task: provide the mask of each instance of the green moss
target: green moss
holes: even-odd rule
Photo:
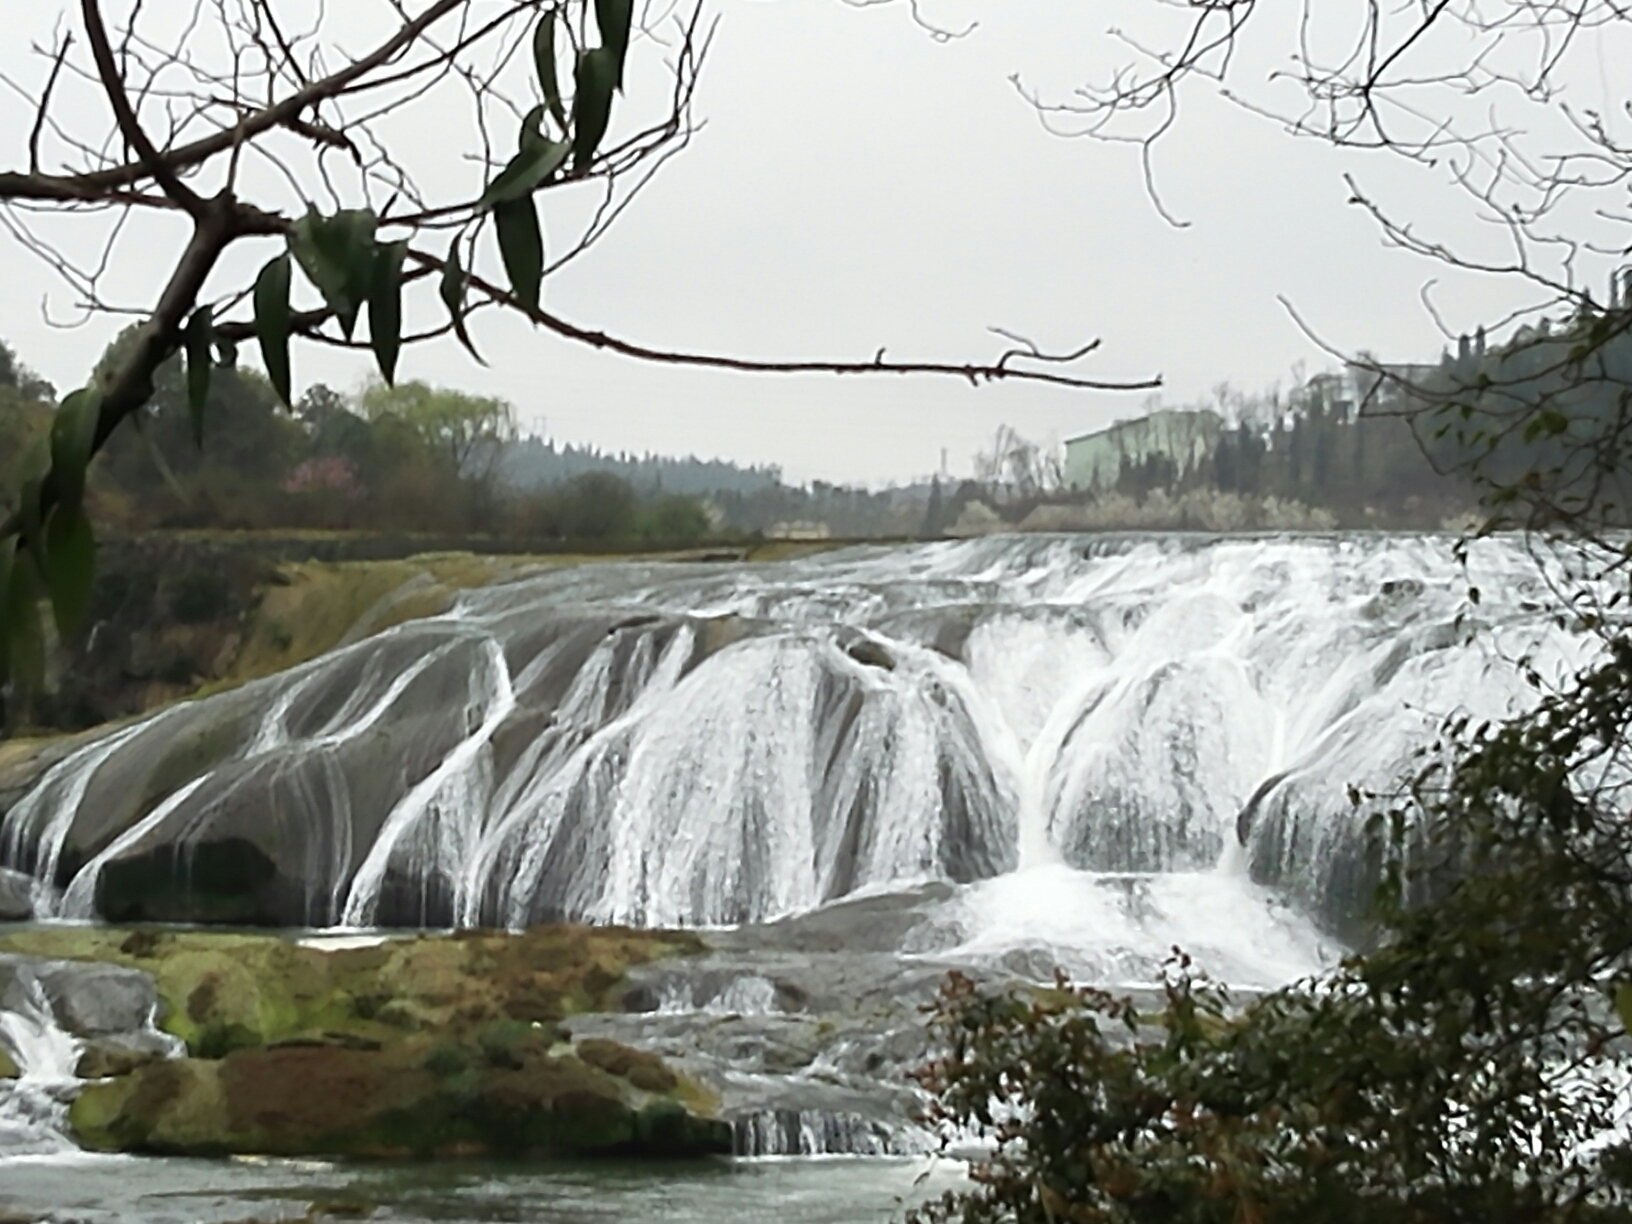
[[[538,1022],[526,1022],[507,1020],[484,1025],[475,1032],[475,1042],[486,1065],[497,1068],[518,1069],[524,1066],[530,1057],[546,1054],[557,1038],[555,1027]]]
[[[579,1056],[559,1056],[560,1031],[549,1021],[516,1019],[538,1007],[560,1016],[618,995],[628,966],[659,956],[693,952],[703,946],[694,936],[556,926],[513,936],[489,931],[396,940],[375,947],[328,952],[268,936],[184,931],[42,928],[0,936],[0,950],[58,958],[102,960],[138,967],[154,975],[162,1000],[162,1026],[186,1041],[194,1058],[138,1067],[118,1080],[88,1086],[70,1116],[75,1131],[92,1150],[190,1153],[251,1152],[292,1155],[533,1157],[699,1153],[730,1150],[729,1129],[693,1116],[718,1106],[701,1087],[675,1075],[656,1057],[607,1040],[580,1042]]]
[[[126,1150],[145,1136],[125,1113],[126,1106],[135,1089],[135,1077],[123,1077],[118,1079],[86,1085],[70,1107],[68,1118],[71,1130],[80,1146],[92,1151],[108,1152]]]
[[[426,1057],[422,1065],[424,1069],[437,1078],[446,1080],[460,1075],[468,1070],[471,1064],[470,1057],[464,1048],[457,1043],[446,1041],[437,1044]]]

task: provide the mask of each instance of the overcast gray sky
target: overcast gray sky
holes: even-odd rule
[[[1250,388],[1284,378],[1294,362],[1326,363],[1276,301],[1282,294],[1333,344],[1406,360],[1435,355],[1442,340],[1417,298],[1425,279],[1441,274],[1440,305],[1454,328],[1505,310],[1513,292],[1495,281],[1451,278],[1382,243],[1371,221],[1346,202],[1345,168],[1427,225],[1465,226],[1468,216],[1435,173],[1293,140],[1266,122],[1200,98],[1159,151],[1156,168],[1167,205],[1190,226],[1167,225],[1145,195],[1131,150],[1048,135],[1008,81],[1015,72],[1044,92],[1060,93],[1119,57],[1105,32],[1134,1],[947,4],[929,11],[950,23],[978,16],[979,29],[951,44],[930,40],[899,5],[857,10],[835,0],[722,0],[722,21],[698,101],[707,129],[659,177],[597,250],[546,284],[548,304],[576,321],[647,344],[758,356],[866,358],[883,345],[897,358],[986,359],[1002,347],[984,329],[1000,325],[1062,350],[1097,336],[1104,344],[1084,370],[1112,379],[1162,374],[1168,403],[1200,397],[1221,380]],[[929,474],[945,449],[955,474],[1002,422],[1033,438],[1068,437],[1140,411],[1142,397],[1005,386],[973,388],[948,380],[741,376],[641,364],[592,352],[491,314],[475,330],[491,367],[478,367],[451,341],[405,352],[401,374],[509,398],[527,425],[562,440],[620,450],[689,453],[780,465],[790,478],[880,482]],[[103,318],[67,331],[42,322],[41,300],[66,315],[69,295],[34,258],[0,235],[0,334],[61,387],[77,384],[120,323]],[[151,239],[122,247],[116,281],[132,300],[152,299],[175,235],[155,230]],[[55,6],[7,4],[8,35],[0,66],[30,80],[41,71],[19,52],[24,40],[48,34]],[[353,386],[368,372],[366,361],[308,347],[296,349],[296,382]],[[25,138],[12,103],[0,112],[0,165],[21,165]],[[425,138],[458,143],[459,115]]]

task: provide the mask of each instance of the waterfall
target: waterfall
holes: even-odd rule
[[[153,979],[136,970],[95,963],[51,960],[0,953],[0,1048],[21,1071],[18,1079],[0,1079],[0,1161],[15,1156],[49,1155],[77,1150],[67,1132],[67,1108],[84,1083],[80,1075],[96,1075],[95,1067],[82,1063],[82,1057],[115,1050],[127,1058],[174,1058],[186,1052],[181,1040],[158,1030],[159,998]]]
[[[403,625],[266,680],[168,710],[89,743],[51,769],[0,825],[0,864],[34,873],[57,917],[361,926],[531,923],[554,919],[713,927],[780,918],[847,898],[945,880],[996,896],[1016,877],[1058,907],[1140,925],[1139,906],[1160,899],[1150,930],[1182,929],[1185,903],[1208,913],[1246,906],[1272,927],[1278,897],[1340,930],[1364,893],[1363,815],[1348,803],[1349,786],[1385,787],[1453,712],[1498,717],[1533,699],[1515,659],[1559,677],[1589,659],[1592,640],[1553,625],[1542,573],[1517,541],[1478,541],[1462,565],[1448,537],[1336,535],[1249,539],[1176,536],[1015,537],[839,552],[763,566],[626,563],[541,571],[465,595],[448,614]],[[1121,951],[1142,964],[1152,946],[1131,929]]]
[[[21,964],[7,968],[5,988],[0,991],[0,1051],[7,1053],[22,1073],[15,1081],[0,1079],[0,1157],[43,1154],[74,1150],[65,1126],[67,1104],[78,1082],[74,1074],[82,1043],[59,1026],[44,986],[29,966]]]
[[[748,1112],[732,1118],[734,1154],[740,1157],[847,1155],[882,1156],[917,1155],[935,1150],[933,1137],[925,1133],[906,1132],[860,1115],[786,1108]]]

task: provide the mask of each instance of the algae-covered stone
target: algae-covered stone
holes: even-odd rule
[[[617,1006],[629,967],[668,956],[694,954],[703,946],[695,935],[561,925],[522,933],[477,932],[387,940],[375,946],[330,951],[299,944],[274,935],[97,928],[40,928],[0,935],[0,950],[56,959],[90,960],[141,970],[157,981],[161,1027],[186,1042],[191,1053],[213,1057],[318,1033],[347,1033],[387,1045],[417,1033],[468,1032],[495,1021],[547,1024],[553,1019]]]
[[[156,984],[160,1023],[186,1043],[193,1057],[145,1065],[98,1039],[87,1048],[81,1074],[115,1077],[88,1085],[69,1115],[76,1134],[93,1150],[188,1154],[246,1153],[368,1157],[668,1157],[730,1152],[730,1126],[698,1115],[714,1106],[655,1056],[611,1041],[587,1039],[573,1052],[552,1020],[606,1007],[624,994],[629,966],[701,948],[697,937],[606,928],[554,927],[518,934],[478,932],[388,940],[374,946],[329,951],[270,936],[201,932],[49,928],[0,936],[0,948],[116,962],[89,968],[90,977],[120,987],[126,977]],[[154,987],[125,1000],[124,1009],[153,1009]]]
[[[608,1039],[593,1038],[578,1042],[575,1052],[580,1060],[626,1081],[636,1088],[646,1092],[663,1093],[673,1091],[678,1086],[678,1078],[658,1056],[626,1046]]]
[[[0,1079],[16,1079],[21,1077],[21,1070],[8,1051],[0,1046]]]
[[[76,1064],[75,1075],[81,1079],[92,1080],[125,1075],[151,1063],[164,1060],[170,1051],[159,1042],[141,1040],[133,1035],[120,1035],[113,1037],[104,1037],[87,1042]]]
[[[88,1149],[186,1155],[237,1153],[402,1158],[489,1156],[516,1158],[618,1156],[693,1156],[731,1151],[730,1126],[694,1117],[676,1102],[660,1101],[636,1110],[608,1076],[576,1059],[529,1053],[523,1065],[500,1069],[473,1063],[456,1067],[417,1047],[366,1051],[324,1045],[238,1051],[219,1061],[189,1059],[140,1068],[122,1079],[89,1085],[69,1114],[76,1135]]]
[[[69,1109],[69,1123],[78,1142],[88,1150],[197,1155],[219,1155],[241,1150],[234,1146],[218,1062],[184,1059],[148,1065],[129,1075],[87,1085]]]

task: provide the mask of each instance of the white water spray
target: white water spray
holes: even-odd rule
[[[452,613],[385,632],[270,680],[164,713],[93,743],[56,767],[5,818],[0,857],[65,890],[64,915],[92,916],[101,882],[222,846],[261,873],[268,912],[293,924],[529,923],[556,918],[704,926],[762,920],[924,880],[997,881],[1018,869],[1065,910],[1099,905],[1096,878],[1149,878],[1168,909],[1185,904],[1162,881],[1248,874],[1334,921],[1351,905],[1358,826],[1347,787],[1384,785],[1450,713],[1502,716],[1532,697],[1510,660],[1522,656],[1555,676],[1583,663],[1592,645],[1551,625],[1534,560],[1515,542],[1481,541],[1462,569],[1447,538],[1358,536],[1263,539],[1012,537],[894,549],[860,549],[767,566],[602,565],[550,571],[465,595]],[[1232,903],[1263,916],[1266,895],[1247,890]],[[1486,593],[1476,608],[1462,594],[1470,583]]]

